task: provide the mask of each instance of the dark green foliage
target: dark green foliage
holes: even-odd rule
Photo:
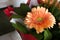
[[[15,18],[22,18],[22,16],[18,15],[19,14],[15,15],[14,14],[10,17]]]
[[[43,33],[37,34],[35,29],[30,29],[32,30],[29,30],[30,35],[31,34],[36,38],[38,39],[36,40],[43,40],[44,36]]]
[[[0,35],[2,35],[8,33],[12,31],[14,31],[14,29],[8,19],[8,18],[3,11],[0,11]]]
[[[56,20],[60,20],[60,11],[57,7],[53,6],[52,5],[49,9],[50,12],[55,16]]]
[[[52,39],[52,35],[50,31],[48,29],[44,31],[44,40],[51,40]]]
[[[27,12],[31,11],[28,5],[24,4],[21,4],[19,8],[15,8],[15,12],[19,15],[23,17],[25,17],[27,13]]]
[[[26,27],[20,23],[16,22],[17,23],[12,23],[13,27],[19,30],[20,32],[27,33],[28,31]]]

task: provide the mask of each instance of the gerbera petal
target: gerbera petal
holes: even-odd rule
[[[48,9],[47,8],[46,13],[48,13]]]
[[[44,31],[43,27],[39,26],[41,27],[37,26],[36,25],[36,30],[37,34],[42,33]]]
[[[32,11],[33,13],[36,12],[36,8],[32,8]]]

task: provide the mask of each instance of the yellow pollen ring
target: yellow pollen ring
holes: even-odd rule
[[[42,18],[37,18],[37,21],[40,22],[44,19]]]

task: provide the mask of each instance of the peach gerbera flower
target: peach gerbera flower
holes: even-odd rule
[[[39,6],[36,8],[32,8],[32,11],[27,13],[27,16],[25,20],[24,19],[24,23],[28,26],[26,27],[30,29],[34,28],[35,29],[37,33],[43,32],[45,30],[43,29],[49,28],[53,28],[53,27],[55,23],[55,17],[49,12],[47,11],[49,10],[43,7],[39,7]]]

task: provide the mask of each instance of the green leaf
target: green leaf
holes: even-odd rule
[[[39,33],[41,34],[34,33],[33,35],[39,40],[42,40],[43,38],[43,34]]]
[[[12,24],[14,28],[19,30],[20,32],[27,33],[28,31],[26,27],[20,23],[16,22],[18,23],[12,23]]]
[[[22,16],[13,14],[11,17],[14,18],[22,18]]]
[[[52,35],[48,29],[44,31],[44,40],[51,40],[52,36]]]
[[[38,33],[34,34],[33,34],[38,40],[42,40],[43,39],[43,35],[41,34],[36,34]]]
[[[15,8],[15,12],[20,15],[24,17],[26,16],[27,12],[29,12],[31,10],[28,5],[24,4],[21,4],[19,8]]]
[[[36,40],[42,40],[43,38],[43,33],[37,34],[35,29],[32,29],[28,32],[31,34],[35,37],[38,39]]]

